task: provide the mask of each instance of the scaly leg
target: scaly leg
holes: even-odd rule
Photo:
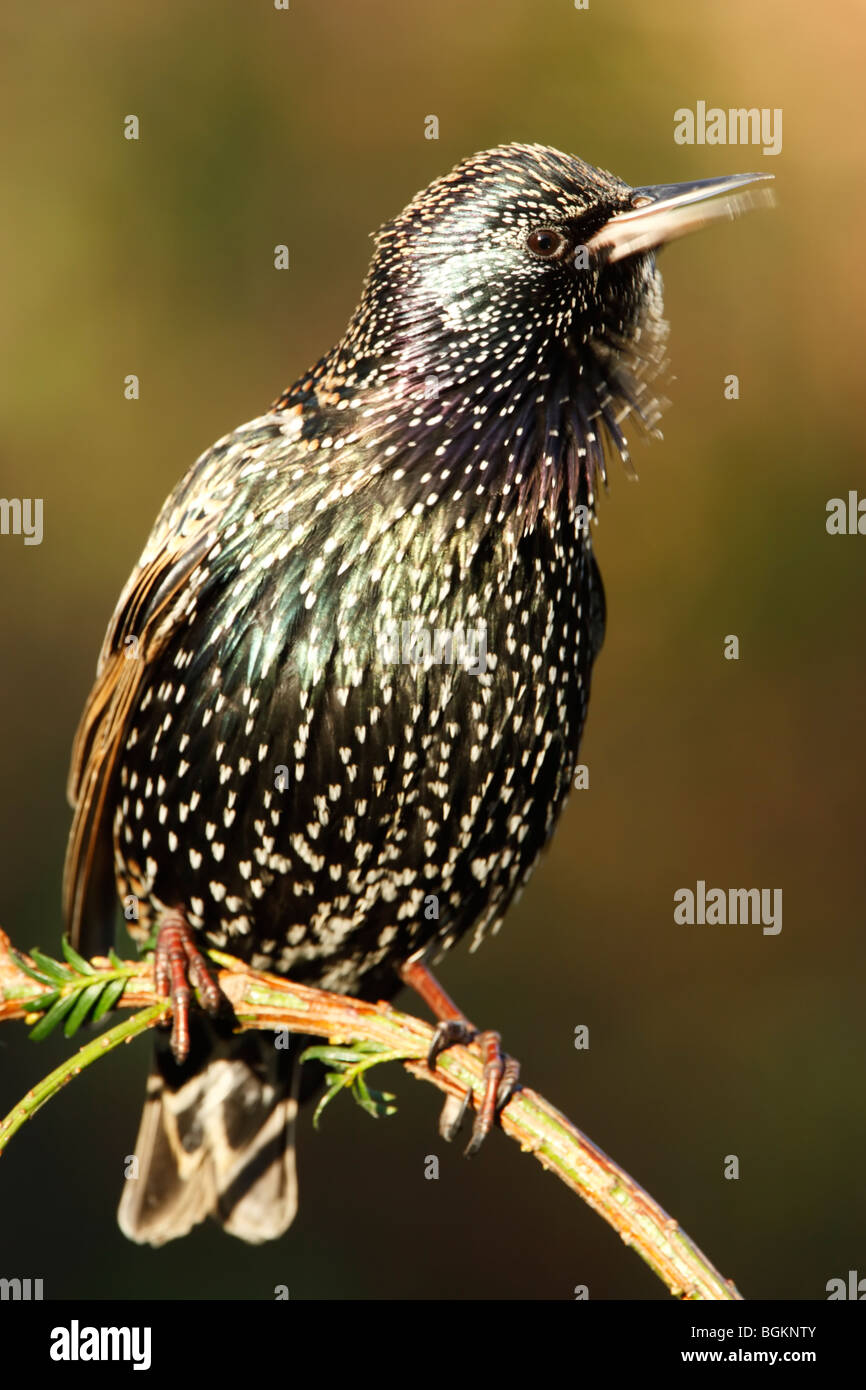
[[[440,1053],[454,1044],[466,1045],[474,1041],[478,1043],[484,1059],[484,1097],[475,1117],[472,1136],[465,1152],[468,1157],[477,1152],[493,1125],[496,1114],[505,1106],[517,1087],[519,1075],[519,1062],[502,1054],[499,1035],[495,1032],[478,1030],[466,1017],[419,958],[413,958],[400,968],[401,979],[418,993],[439,1021],[428,1053],[427,1064],[432,1071]],[[440,1133],[449,1141],[453,1140],[461,1125],[469,1100],[469,1092],[456,1106],[450,1097],[446,1102],[440,1121]]]
[[[181,1065],[190,1051],[189,1013],[192,996],[191,986],[198,989],[204,1007],[209,1014],[216,1015],[219,1011],[224,998],[211,976],[206,960],[197,947],[194,934],[181,908],[175,908],[165,913],[160,922],[155,948],[154,963],[154,977],[157,994],[171,997],[173,1015],[170,1045],[176,1061]]]

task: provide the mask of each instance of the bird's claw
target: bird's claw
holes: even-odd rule
[[[172,1007],[171,1050],[179,1066],[187,1059],[190,1047],[189,1014],[193,988],[198,990],[203,1007],[211,1015],[219,1014],[223,1001],[223,995],[212,977],[206,960],[196,945],[194,934],[182,912],[178,910],[166,914],[161,921],[154,949],[154,978],[157,995],[170,998]]]
[[[446,1019],[437,1024],[428,1053],[427,1064],[431,1071],[435,1069],[436,1061],[441,1052],[456,1044],[467,1045],[474,1042],[478,1044],[484,1058],[483,1081],[484,1085],[483,1098],[475,1116],[471,1138],[465,1151],[467,1158],[477,1153],[492,1127],[496,1116],[506,1105],[517,1088],[519,1079],[519,1062],[502,1054],[499,1034],[491,1031],[478,1031],[465,1019]],[[461,1127],[467,1111],[472,1093],[468,1090],[462,1098],[447,1097],[440,1117],[439,1128],[441,1136],[449,1142],[453,1141]]]

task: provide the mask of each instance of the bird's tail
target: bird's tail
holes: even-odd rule
[[[126,1184],[118,1211],[120,1229],[132,1240],[157,1246],[184,1235],[207,1216],[213,1216],[228,1233],[253,1244],[281,1236],[293,1220],[297,1207],[294,1135],[300,1065],[293,1065],[288,1052],[276,1046],[274,1034],[255,1033],[221,1039],[201,1015],[191,1018],[191,1052],[183,1066],[176,1065],[166,1041],[159,1037],[138,1135],[134,1161],[127,1161]]]

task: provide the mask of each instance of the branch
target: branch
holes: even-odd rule
[[[364,1107],[378,1114],[391,1113],[390,1097],[368,1089],[365,1078],[369,1068],[382,1062],[399,1060],[410,1074],[461,1100],[469,1090],[478,1104],[483,1093],[483,1062],[475,1047],[453,1046],[439,1056],[433,1073],[424,1062],[434,1033],[430,1025],[380,1002],[375,1004],[311,988],[256,970],[219,951],[208,953],[220,967],[218,984],[233,1007],[239,1029],[280,1029],[327,1038],[332,1047],[309,1050],[333,1067],[323,1105],[340,1089],[349,1088]],[[502,1130],[575,1192],[639,1254],[677,1298],[696,1300],[739,1300],[741,1296],[731,1281],[726,1281],[673,1219],[629,1176],[550,1103],[529,1088],[521,1087],[498,1116]],[[0,1022],[19,1018],[35,1025],[32,1036],[42,1037],[63,1020],[66,1036],[118,1005],[140,1011],[91,1041],[36,1086],[0,1124],[0,1151],[25,1121],[82,1068],[166,1018],[170,1004],[155,994],[151,962],[123,962],[115,954],[86,961],[64,943],[65,965],[34,950],[32,957],[16,952],[0,930]]]

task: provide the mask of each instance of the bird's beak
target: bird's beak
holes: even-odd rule
[[[615,215],[586,242],[587,249],[609,263],[652,249],[720,219],[732,219],[756,207],[774,205],[773,192],[767,188],[756,190],[750,185],[771,180],[773,175],[750,173],[684,183],[641,187],[632,190],[632,209]]]

